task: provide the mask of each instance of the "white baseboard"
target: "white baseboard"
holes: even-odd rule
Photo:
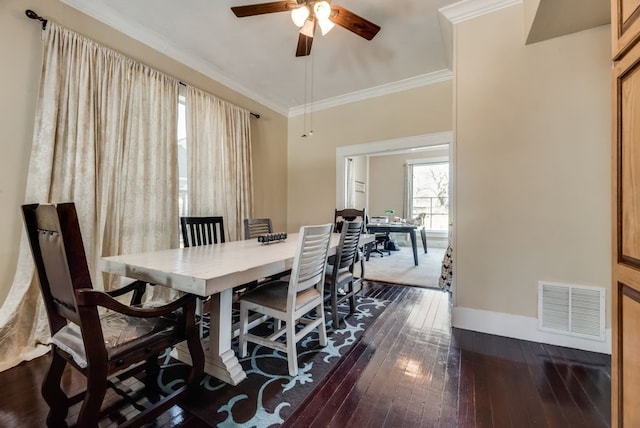
[[[454,307],[452,313],[452,327],[524,340],[572,348],[607,354],[611,354],[612,345],[611,338],[611,329],[607,328],[605,332],[605,341],[594,340],[538,330],[536,318],[461,307]]]

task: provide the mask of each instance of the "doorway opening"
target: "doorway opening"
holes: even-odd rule
[[[402,251],[391,255],[370,260],[365,275],[366,279],[428,287],[437,287],[444,254],[449,242],[455,239],[454,224],[455,214],[454,145],[451,131],[399,139],[336,148],[336,208],[366,208],[368,216],[382,216],[389,212],[389,220],[404,219],[410,222],[422,221],[427,231],[428,253],[423,253],[418,236],[420,264],[414,266],[410,240],[406,237],[397,236]],[[387,277],[383,278],[370,277],[377,272]],[[414,284],[409,276],[416,272]],[[405,260],[401,255],[409,253]],[[374,264],[383,264],[379,269]]]

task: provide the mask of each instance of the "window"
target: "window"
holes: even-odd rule
[[[427,230],[436,231],[448,231],[449,199],[449,162],[435,162],[433,163],[418,163],[409,165],[409,196],[409,210],[412,218],[417,218],[421,219]]]
[[[179,96],[178,111],[178,133],[177,137],[178,141],[178,173],[179,181],[178,185],[179,197],[179,216],[187,216],[188,210],[188,195],[187,191],[188,187],[187,172],[187,158],[186,135],[186,123],[185,100],[184,94]]]

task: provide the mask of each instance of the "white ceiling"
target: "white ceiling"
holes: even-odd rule
[[[304,105],[313,110],[451,78],[452,24],[511,5],[524,3],[524,22],[530,43],[609,23],[609,0],[333,0],[333,2],[380,26],[381,30],[370,42],[339,26],[323,37],[317,31],[310,57],[295,57],[298,31],[287,12],[237,18],[229,8],[233,6],[262,3],[258,0],[59,0],[181,62],[256,101],[286,116],[304,113]]]
[[[230,10],[231,6],[261,3],[261,0],[135,0],[60,0],[65,3],[150,46],[255,100],[285,115],[290,115],[295,109],[307,103],[349,96],[385,85],[416,85],[434,76],[448,75],[437,10],[459,0],[332,0],[336,3],[380,26],[381,30],[370,42],[339,26],[323,37],[317,32],[310,57],[295,57],[298,31],[287,12],[237,18]]]

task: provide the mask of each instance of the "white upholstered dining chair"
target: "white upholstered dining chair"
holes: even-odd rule
[[[289,374],[294,377],[298,372],[296,343],[315,328],[319,328],[319,341],[321,346],[326,346],[327,342],[325,319],[323,307],[324,278],[329,247],[333,228],[332,224],[315,226],[305,226],[300,228],[296,251],[289,281],[273,281],[245,294],[240,297],[240,328],[239,343],[241,357],[247,356],[247,342],[251,342],[284,352],[287,356]],[[258,336],[248,332],[250,310],[273,318],[276,331],[267,337]],[[315,310],[315,319],[303,317]],[[276,340],[285,334],[286,343]],[[296,328],[297,324],[305,325],[299,332]],[[286,322],[283,328],[281,321]]]

